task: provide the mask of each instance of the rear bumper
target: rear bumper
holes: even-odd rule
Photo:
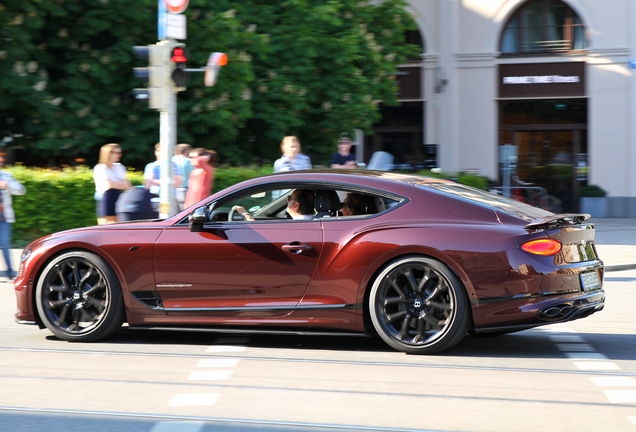
[[[509,303],[503,308],[501,306],[487,305],[480,311],[490,322],[480,326],[475,326],[475,332],[480,333],[521,330],[548,324],[567,322],[586,317],[603,309],[605,304],[605,291],[600,289],[591,292],[577,295],[573,294],[553,296],[546,298],[536,298],[531,301],[526,300],[514,305]],[[513,320],[500,319],[507,316],[516,318]],[[487,309],[492,309],[489,314]]]

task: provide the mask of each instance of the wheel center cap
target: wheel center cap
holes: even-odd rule
[[[73,300],[76,301],[80,300],[81,296],[80,292],[79,291],[75,291],[73,294]]]
[[[422,304],[420,299],[415,299],[413,303],[413,307],[418,308],[419,308],[423,305]]]

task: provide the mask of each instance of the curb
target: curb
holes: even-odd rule
[[[605,266],[605,272],[612,272],[628,270],[636,269],[636,263],[634,264],[627,264],[613,265]]]

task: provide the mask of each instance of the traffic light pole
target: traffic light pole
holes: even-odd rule
[[[144,46],[136,46],[132,48],[137,56],[148,61],[148,67],[134,68],[135,77],[148,80],[148,88],[134,89],[135,98],[148,100],[150,108],[157,109],[160,113],[160,127],[159,134],[160,152],[159,159],[160,171],[159,214],[160,218],[167,218],[178,213],[179,209],[175,194],[175,188],[182,185],[175,184],[172,159],[177,138],[177,93],[184,90],[189,78],[188,71],[205,72],[204,81],[205,86],[213,86],[218,78],[220,67],[227,65],[227,55],[223,53],[212,53],[205,68],[189,69],[185,67],[189,56],[189,52],[184,44],[172,39],[164,39],[156,44]]]
[[[170,92],[169,96],[168,111],[160,111],[160,189],[159,218],[166,218],[179,212],[175,196],[175,189],[178,185],[174,184],[174,176],[172,162],[172,158],[176,141],[176,94],[169,88]]]

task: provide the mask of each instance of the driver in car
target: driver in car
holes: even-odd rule
[[[292,194],[288,196],[287,213],[293,220],[309,220],[313,219],[314,213],[314,195],[312,191],[307,189],[296,189]],[[231,208],[238,213],[247,221],[254,221],[254,218],[243,206],[237,205]]]

